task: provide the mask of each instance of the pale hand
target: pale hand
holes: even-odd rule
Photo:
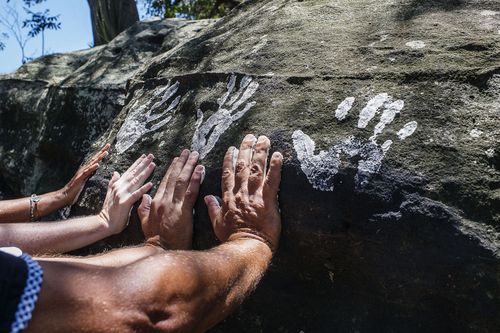
[[[131,167],[124,173],[120,176],[118,172],[114,172],[108,186],[107,194],[104,202],[102,210],[99,215],[105,224],[109,227],[112,234],[120,233],[128,224],[131,209],[133,204],[137,201],[147,192],[151,189],[152,183],[143,184],[152,173],[155,167],[153,161],[154,157],[151,153],[148,156],[144,155],[137,159]]]

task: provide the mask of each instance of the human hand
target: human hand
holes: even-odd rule
[[[278,205],[278,194],[281,175],[282,155],[277,151],[271,157],[269,169],[266,173],[270,142],[267,137],[261,135],[257,141],[254,135],[247,135],[242,142],[239,151],[234,147],[229,148],[224,158],[222,173],[222,208],[214,196],[205,196],[205,200],[215,233],[219,240],[223,242],[240,238],[254,238],[267,244],[273,252],[277,249],[281,228],[281,220]],[[237,155],[236,166],[232,158]]]
[[[200,185],[203,180],[205,172],[204,167],[200,165],[196,166],[199,156],[198,152],[189,152],[189,150],[184,150],[179,157],[174,159],[161,182],[153,200],[149,195],[145,194],[138,209],[138,213],[141,223],[143,231],[148,243],[152,243],[170,250],[185,250],[192,248],[193,220],[193,208],[197,198]]]
[[[141,198],[144,194],[150,190],[152,186],[151,182],[144,184],[145,180],[151,175],[155,167],[153,160],[154,156],[150,154],[148,155],[143,155],[133,163],[125,173],[121,176],[115,171],[108,185],[108,191],[101,211],[99,215],[105,224],[109,227],[112,234],[120,233],[126,226],[129,220],[130,212],[133,204]]]
[[[77,200],[88,178],[96,171],[99,166],[99,162],[108,155],[108,151],[110,147],[110,144],[107,144],[98,152],[86,163],[78,169],[76,173],[73,177],[60,191],[62,195],[60,196],[63,200],[64,206],[73,205]]]

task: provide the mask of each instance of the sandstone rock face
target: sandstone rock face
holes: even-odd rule
[[[275,261],[260,286],[240,310],[211,332],[390,332],[453,331],[494,332],[500,327],[500,99],[500,5],[497,1],[391,0],[315,0],[305,1],[273,0],[247,2],[229,15],[186,42],[147,61],[130,80],[122,110],[93,147],[109,142],[113,143],[112,154],[89,183],[79,202],[71,208],[73,216],[98,211],[112,170],[123,171],[143,151],[156,154],[158,167],[152,180],[157,184],[172,158],[186,146],[201,152],[207,172],[201,195],[219,193],[220,165],[224,151],[231,145],[237,145],[247,132],[270,136],[274,150],[280,150],[285,157],[280,200],[283,222],[283,236]],[[200,200],[195,213],[195,245],[198,250],[216,245],[205,208]],[[123,234],[89,248],[90,253],[112,245],[141,242],[140,228],[135,218]],[[36,89],[31,92],[18,92],[29,104],[37,102]],[[35,123],[26,133],[37,130]],[[94,75],[90,67],[85,76]],[[108,97],[113,104],[119,100]]]
[[[143,65],[154,56],[164,53],[194,36],[214,21],[151,20],[146,22],[140,22],[118,36],[108,45],[71,53],[50,55],[22,66],[19,70],[12,74],[0,76],[0,182],[1,188],[0,195],[16,195],[47,191],[64,184],[70,177],[95,140],[105,131],[122,108],[124,102],[126,81]]]

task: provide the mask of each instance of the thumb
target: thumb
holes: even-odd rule
[[[217,199],[213,195],[209,195],[204,197],[204,200],[207,207],[209,216],[213,226],[215,226],[216,221],[221,208]]]
[[[150,212],[152,199],[150,195],[146,194],[142,195],[142,199],[141,203],[138,208],[137,211],[141,225],[143,225],[148,222],[149,214]]]
[[[120,178],[120,174],[118,172],[114,171],[112,177],[109,182],[108,187],[110,187]]]

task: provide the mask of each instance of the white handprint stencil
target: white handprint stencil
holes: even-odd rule
[[[358,138],[351,136],[339,140],[327,151],[321,151],[317,154],[314,153],[316,143],[307,135],[298,129],[292,135],[295,150],[302,169],[312,186],[318,190],[329,191],[334,191],[334,177],[338,172],[344,155],[349,158],[360,157],[355,178],[356,187],[360,188],[367,184],[372,175],[380,170],[383,158],[392,145],[393,140],[387,140],[379,146],[376,139],[383,131],[386,126],[391,123],[404,107],[404,102],[400,100],[395,100],[387,94],[383,93],[372,98],[362,110],[359,115],[357,128],[366,128],[372,119],[383,109],[379,122],[375,125],[373,135],[368,139]],[[349,97],[340,103],[335,113],[337,119],[341,121],[346,118],[354,103],[354,97]],[[416,121],[411,121],[403,126],[397,133],[398,139],[403,140],[412,135],[418,126]]]
[[[204,115],[200,108],[197,112],[197,117],[196,128],[193,136],[191,149],[199,152],[202,160],[212,150],[222,134],[236,121],[249,111],[256,103],[256,101],[246,102],[252,97],[259,87],[259,83],[253,80],[250,76],[246,75],[241,78],[238,89],[234,92],[237,81],[236,74],[231,74],[227,86],[227,92],[217,101],[219,106],[217,111],[209,117],[203,122]]]
[[[176,93],[179,87],[179,81],[171,85],[169,80],[167,85],[158,89],[152,90],[143,89],[140,97],[137,90],[129,104],[126,106],[128,113],[125,120],[120,129],[117,135],[116,150],[118,154],[121,154],[129,148],[140,138],[144,135],[159,129],[171,120],[173,112],[179,104],[181,97],[177,95],[172,101],[172,98]],[[170,100],[168,107],[163,106]]]

